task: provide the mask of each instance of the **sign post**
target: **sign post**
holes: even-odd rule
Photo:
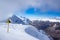
[[[8,26],[7,28],[7,32],[9,32],[9,26],[10,20],[8,18],[7,22]]]

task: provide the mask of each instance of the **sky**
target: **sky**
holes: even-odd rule
[[[0,0],[0,20],[7,19],[5,18],[11,17],[9,16],[16,14],[14,15],[23,16],[29,18],[37,18],[44,17],[42,18],[49,17],[56,17],[60,18],[60,0]]]

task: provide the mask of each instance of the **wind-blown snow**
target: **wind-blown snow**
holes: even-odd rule
[[[38,32],[38,30],[34,27],[30,25],[22,25],[22,24],[9,24],[9,32],[7,32],[7,27],[8,27],[8,25],[6,23],[0,23],[0,40],[50,40],[45,34],[42,34],[41,32]],[[34,35],[40,35],[38,37],[36,36],[35,38]],[[32,35],[30,33],[32,33]],[[27,29],[27,31],[26,30]],[[27,32],[27,31],[29,31]],[[35,34],[33,35],[33,34]],[[29,33],[29,34],[28,34]]]

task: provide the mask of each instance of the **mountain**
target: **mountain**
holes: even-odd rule
[[[33,22],[31,20],[25,17],[20,16],[19,18],[22,19],[25,24],[31,24]]]
[[[16,15],[14,15],[6,20],[10,19],[8,20],[12,23],[23,24],[31,24],[32,21],[31,21],[27,18],[21,16],[19,17]]]
[[[59,25],[60,27],[60,22],[54,22],[48,21],[38,20],[34,20],[32,23],[32,25],[36,27],[36,28],[40,30],[41,29],[45,30],[46,28],[51,27],[55,24],[57,24],[57,26],[60,30]],[[54,21],[54,20],[53,19],[53,21]]]
[[[20,18],[15,15],[13,15],[13,16],[8,19],[12,22],[11,23],[23,24],[25,24]]]

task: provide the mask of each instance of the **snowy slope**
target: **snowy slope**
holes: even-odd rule
[[[48,37],[40,32],[38,32],[38,30],[34,27],[30,25],[26,25],[16,24],[10,24],[9,27],[10,28],[8,33],[7,30],[8,25],[5,23],[0,23],[0,40],[50,40]],[[31,33],[32,33],[32,34],[31,35]],[[33,34],[34,34],[34,35],[33,36]],[[36,35],[37,35],[37,36],[36,37]]]

